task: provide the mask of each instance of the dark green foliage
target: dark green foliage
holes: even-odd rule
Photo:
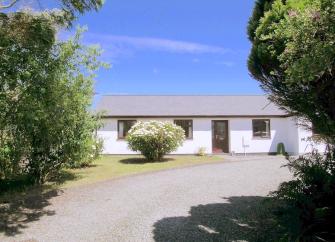
[[[89,112],[93,94],[93,88],[94,72],[103,65],[97,59],[101,51],[94,47],[90,48],[80,45],[79,41],[80,33],[67,42],[56,42],[55,37],[57,25],[62,14],[46,12],[41,13],[21,12],[6,15],[2,14],[0,20],[0,122],[0,180],[11,180],[20,175],[25,175],[34,183],[43,183],[51,178],[64,166],[80,166],[89,164],[95,158],[98,151],[97,141],[93,134],[99,126],[99,119]]]
[[[29,148],[25,145],[27,140],[21,131],[23,122],[31,126],[32,122],[35,118],[31,110],[35,107],[25,94],[31,91],[34,95],[39,89],[39,85],[34,87],[30,80],[33,80],[37,83],[45,79],[43,77],[46,71],[49,71],[51,67],[42,68],[49,61],[51,54],[51,49],[55,41],[55,30],[54,25],[50,24],[51,19],[43,17],[35,17],[25,13],[18,13],[13,15],[0,14],[0,52],[1,56],[0,67],[1,76],[0,77],[0,121],[1,125],[0,134],[0,161],[1,165],[0,178],[10,178],[19,174],[22,172],[22,158],[26,159],[25,155]],[[42,33],[46,33],[43,38]]]
[[[249,21],[247,30],[248,34],[250,40],[253,41],[255,37],[255,32],[259,24],[260,19],[263,17],[265,12],[269,10],[270,10],[273,0],[257,0],[254,7],[252,16]]]
[[[262,87],[269,95],[271,100],[296,118],[307,128],[313,127],[313,131],[318,134],[318,139],[330,145],[327,155],[315,154],[304,156],[290,162],[289,166],[294,171],[295,180],[282,184],[275,196],[289,203],[291,209],[285,213],[295,215],[292,211],[297,210],[301,225],[297,231],[291,230],[285,238],[289,241],[334,241],[334,220],[335,164],[334,150],[335,140],[335,25],[335,1],[331,0],[273,0],[271,6],[265,6],[266,1],[258,1],[249,23],[248,32],[252,47],[248,62],[248,68],[254,78],[260,81]]]
[[[308,156],[304,156],[291,161],[288,166],[294,173],[295,179],[291,181],[282,183],[278,191],[274,193],[276,197],[287,202],[293,212],[295,208],[300,219],[300,229],[293,234],[290,235],[294,237],[294,241],[335,241],[335,234],[334,230],[335,224],[335,174],[334,153],[329,153],[326,155],[322,155],[315,153]]]
[[[308,0],[288,1],[275,0],[271,7],[264,7],[266,1],[257,2],[253,15],[250,20],[248,29],[249,37],[253,44],[248,63],[249,71],[255,79],[259,80],[264,90],[269,93],[270,99],[291,114],[298,117],[304,123],[313,123],[315,130],[328,142],[333,143],[335,139],[335,83],[334,79],[335,59],[335,47],[334,43],[335,35],[335,2],[331,0],[322,0],[312,1]]]
[[[77,11],[82,14],[87,11],[93,10],[97,11],[102,5],[104,1],[102,0],[61,0],[62,6],[64,10],[70,13],[74,16]]]

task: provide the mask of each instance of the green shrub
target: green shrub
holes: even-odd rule
[[[165,154],[169,153],[176,150],[183,142],[185,138],[184,130],[180,127],[172,123],[168,122],[152,121],[143,122],[139,121],[130,130],[126,138],[128,142],[130,149],[134,151],[139,151],[143,155],[150,161],[161,160]]]
[[[69,168],[78,168],[89,167],[92,163],[92,162],[100,157],[103,146],[103,140],[96,137],[93,139],[88,139],[87,142],[82,143],[82,146],[75,159],[73,159],[65,165]]]
[[[277,148],[277,155],[286,155],[286,153],[284,143],[278,143]]]
[[[293,238],[291,241],[335,241],[335,235],[334,231],[335,225],[335,170],[334,153],[329,152],[327,155],[315,153],[303,156],[289,162],[288,166],[293,172],[295,179],[281,184],[278,191],[272,194],[279,199],[287,202],[288,206],[288,210],[282,212],[287,215],[289,210],[295,210],[300,221],[300,225],[297,231],[291,231],[288,237]],[[285,224],[283,226],[289,226]]]

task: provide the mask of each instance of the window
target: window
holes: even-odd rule
[[[271,137],[270,128],[270,120],[268,119],[254,119],[256,120],[252,120],[253,130],[253,137],[262,138],[269,138]]]
[[[118,138],[120,139],[124,139],[126,136],[131,127],[135,124],[136,120],[118,120]]]
[[[174,123],[179,126],[183,128],[185,132],[185,137],[188,139],[192,139],[193,137],[193,121],[191,120],[174,120]]]

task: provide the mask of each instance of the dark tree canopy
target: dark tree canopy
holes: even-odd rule
[[[260,0],[256,2],[253,14],[249,22],[248,31],[249,37],[252,43],[252,48],[248,62],[248,67],[252,76],[261,82],[263,89],[270,94],[270,98],[281,107],[293,115],[298,117],[306,123],[312,122],[315,130],[331,143],[335,143],[335,43],[335,0],[286,0],[276,0],[272,1]]]
[[[289,209],[280,211],[284,217],[292,215],[299,221],[298,226],[289,226],[289,232],[283,237],[281,241],[335,241],[334,227],[335,215],[335,196],[334,192],[335,182],[335,0],[258,0],[248,26],[248,34],[253,46],[248,61],[248,67],[251,74],[255,79],[259,80],[264,90],[270,95],[270,99],[291,114],[296,117],[304,124],[319,134],[312,136],[320,138],[328,143],[328,149],[323,153],[315,152],[301,156],[297,159],[292,158],[288,165],[293,173],[295,179],[282,183],[275,194],[278,199],[285,202]],[[288,224],[282,224],[285,228]]]
[[[102,5],[104,1],[105,0],[61,0],[61,3],[64,11],[68,13],[69,13],[70,16],[75,16],[76,12],[79,12],[81,14],[82,14],[87,11],[93,10],[97,11]]]
[[[265,12],[269,10],[270,10],[271,4],[274,1],[272,0],[257,0],[255,3],[255,5],[253,11],[252,16],[249,21],[247,30],[250,41],[253,41],[255,37],[255,32],[259,24],[260,19],[263,17]]]

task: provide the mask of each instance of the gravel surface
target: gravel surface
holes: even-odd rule
[[[231,162],[212,164],[176,169],[112,180],[82,187],[72,188],[61,191],[52,191],[42,196],[29,198],[25,203],[16,206],[9,204],[15,213],[3,213],[2,224],[5,228],[0,229],[0,241],[171,241],[258,241],[252,237],[254,229],[259,224],[253,214],[261,205],[262,197],[266,196],[270,191],[275,190],[282,181],[289,180],[291,176],[287,168],[280,167],[287,162],[281,157],[256,157],[248,158],[240,157]]]

